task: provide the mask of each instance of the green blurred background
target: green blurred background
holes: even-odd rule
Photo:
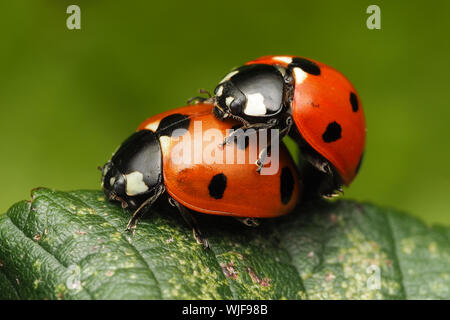
[[[0,142],[2,179],[0,197],[0,213],[17,201],[28,198],[30,189],[40,185],[65,190],[84,188],[99,188],[100,173],[96,168],[107,160],[115,148],[146,118],[157,113],[182,105],[201,88],[213,90],[216,83],[233,67],[260,56],[270,54],[292,54],[305,56],[330,64],[348,76],[356,87],[363,102],[368,128],[368,138],[365,160],[359,175],[350,188],[345,190],[345,197],[368,201],[408,211],[430,223],[450,224],[449,200],[450,188],[450,151],[448,146],[450,111],[448,98],[450,66],[450,1],[301,1],[201,1],[74,1],[15,0],[0,2],[0,36]],[[66,27],[66,9],[69,4],[78,4],[81,8],[81,30],[70,31]],[[381,7],[381,30],[368,30],[366,26],[366,9],[372,3]]]

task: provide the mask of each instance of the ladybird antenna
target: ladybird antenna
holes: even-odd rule
[[[210,92],[208,90],[201,88],[199,91],[200,94],[204,94],[208,95],[209,98],[212,98],[212,96]]]

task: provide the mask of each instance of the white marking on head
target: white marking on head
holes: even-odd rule
[[[300,68],[297,67],[293,69],[294,77],[296,86],[297,84],[301,84],[307,77],[308,76],[306,72],[305,72]]]
[[[126,194],[129,196],[134,196],[145,192],[149,189],[148,187],[143,180],[143,175],[141,172],[135,171],[131,173],[126,175],[125,174],[126,182]]]
[[[223,86],[220,86],[217,91],[216,96],[220,96],[219,97],[222,95],[223,91]]]
[[[150,130],[154,132],[156,131],[159,125],[160,121],[158,120],[159,121],[155,121],[149,124],[145,127],[148,130]]]
[[[235,98],[231,96],[230,96],[226,98],[225,101],[226,104],[229,108],[232,102],[233,102]]]
[[[111,187],[112,186],[113,186],[115,182],[116,178],[115,177],[111,177],[109,182]]]
[[[102,177],[101,186],[103,189],[104,185],[104,179],[102,178],[106,177],[107,174],[111,168],[111,163],[109,160],[104,166],[102,169]],[[114,156],[114,153],[113,154]]]
[[[247,115],[256,116],[265,115],[266,113],[266,108],[264,104],[264,97],[259,93],[253,93],[255,94],[251,94],[247,95],[247,102],[245,107],[244,112]]]
[[[273,57],[273,61],[274,60],[286,63],[286,64],[290,64],[292,62],[292,58],[291,57],[283,56],[275,56],[277,57]]]
[[[231,79],[231,77],[232,77],[238,73],[240,72],[238,70],[234,70],[236,71],[233,71],[226,75],[219,83],[220,84]]]
[[[111,163],[109,160],[102,169],[102,172],[103,176],[106,176],[109,171],[111,167]],[[114,156],[114,153],[113,154]]]

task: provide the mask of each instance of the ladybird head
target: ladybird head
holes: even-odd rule
[[[214,112],[217,117],[222,120],[228,117],[233,116],[242,116],[243,114],[247,99],[244,93],[237,88],[232,81],[228,80],[220,83],[216,88],[214,92],[215,95],[214,98],[215,105]]]
[[[128,205],[127,201],[124,198],[126,187],[126,181],[124,175],[119,171],[111,160],[103,166],[102,171],[102,185],[103,191],[106,197],[110,200],[120,201],[123,207],[127,207]]]
[[[111,159],[102,167],[102,188],[104,193],[108,200],[120,202],[123,208],[137,209],[161,182],[162,176],[161,171],[162,167],[161,152],[159,142],[156,137],[155,133],[149,130],[143,130],[135,133],[124,142],[114,154]]]
[[[273,66],[261,64],[252,64],[243,66],[231,72],[219,83],[214,92],[215,114],[221,119],[231,116],[236,116],[251,122],[254,118],[269,117],[279,113],[282,109],[284,104],[285,89],[283,76],[279,69]]]

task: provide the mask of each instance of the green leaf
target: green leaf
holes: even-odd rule
[[[298,207],[295,212],[281,218],[265,220],[259,228],[250,228],[240,224],[231,218],[198,214],[200,227],[212,246],[207,251],[197,244],[190,231],[173,208],[162,206],[152,211],[140,222],[134,235],[124,231],[130,213],[104,200],[102,193],[95,191],[58,192],[47,189],[33,190],[31,201],[18,203],[0,218],[0,299],[278,299],[418,299],[427,298],[450,299],[450,229],[441,227],[430,228],[414,218],[368,204],[362,204],[346,201],[306,203]]]

